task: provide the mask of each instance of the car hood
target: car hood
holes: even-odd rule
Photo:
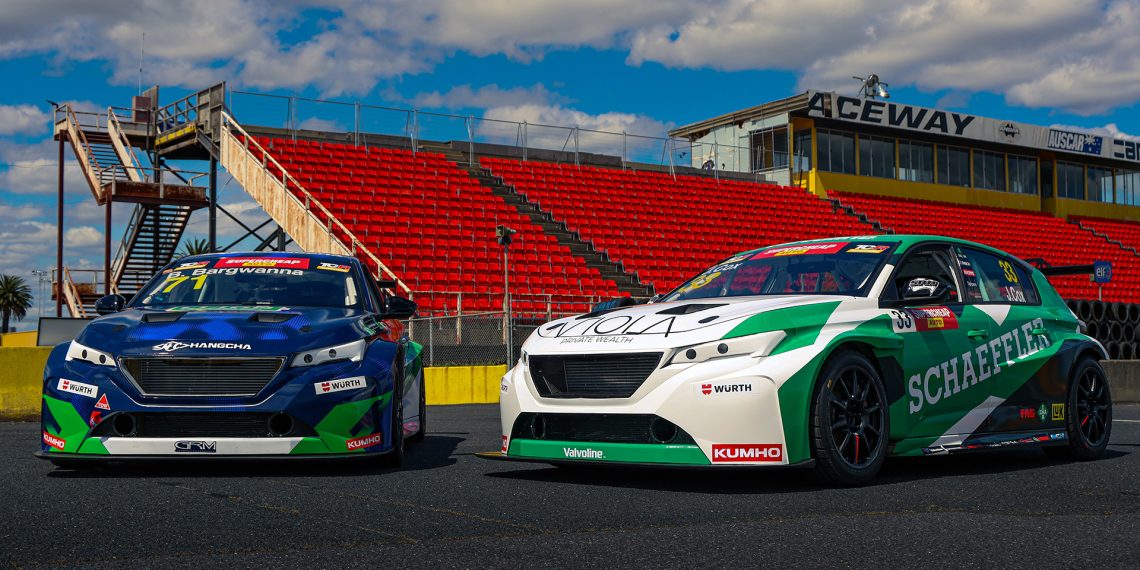
[[[530,354],[617,352],[675,348],[719,340],[751,316],[787,308],[826,304],[829,311],[840,301],[851,300],[850,296],[814,295],[783,295],[703,299],[639,305],[556,320],[538,327],[523,347]]]
[[[193,310],[129,309],[99,318],[87,325],[76,339],[81,344],[119,356],[128,355],[229,356],[282,355],[340,344],[368,336],[380,325],[371,314],[356,310],[324,308],[277,308],[266,310],[256,307],[230,307],[215,309],[199,307]]]

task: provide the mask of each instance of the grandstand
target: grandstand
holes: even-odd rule
[[[1130,172],[1110,157],[1068,157],[1058,149],[1026,150],[1043,139],[998,141],[990,131],[979,142],[900,127],[893,140],[889,125],[861,125],[842,111],[852,98],[821,98],[814,92],[677,129],[665,143],[667,150],[681,140],[690,146],[657,164],[629,160],[622,145],[621,156],[578,151],[578,132],[573,130],[574,150],[529,147],[524,124],[519,145],[469,140],[424,140],[421,133],[336,133],[244,124],[228,113],[224,84],[169,105],[109,112],[104,127],[63,112],[57,119],[57,137],[70,140],[82,167],[96,154],[113,163],[122,180],[106,182],[107,168],[87,175],[100,205],[109,202],[112,188],[144,187],[148,193],[139,199],[139,218],[104,286],[127,290],[124,256],[147,257],[142,273],[174,255],[170,240],[180,236],[187,216],[177,216],[177,226],[162,233],[161,207],[211,208],[215,187],[178,186],[130,174],[150,169],[127,149],[141,147],[152,165],[171,159],[208,160],[225,168],[300,248],[354,254],[420,304],[424,316],[504,310],[504,251],[495,241],[495,226],[506,225],[518,231],[506,275],[512,312],[539,315],[580,311],[601,300],[619,296],[645,297],[668,290],[731,252],[791,240],[886,232],[938,233],[986,242],[1025,258],[1055,265],[1078,265],[1106,259],[1115,265],[1115,281],[1100,289],[1083,276],[1055,277],[1060,291],[1068,298],[1136,302],[1139,232]],[[147,220],[162,248],[149,247],[137,236]],[[747,149],[717,140],[725,133],[751,141]],[[172,200],[171,188],[192,192],[192,200]],[[100,152],[85,139],[116,142]],[[731,149],[738,171],[729,172],[724,160]],[[694,167],[673,164],[673,156],[688,156]],[[1030,133],[1031,126],[1012,125],[1006,132]],[[955,165],[953,156],[963,151],[968,161]],[[1068,177],[1079,162],[1083,177]]]

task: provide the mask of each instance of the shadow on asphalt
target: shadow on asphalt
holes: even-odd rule
[[[444,468],[457,462],[452,455],[464,437],[433,435],[429,433],[422,442],[407,445],[402,465],[398,468],[387,468],[380,465],[378,459],[355,459],[344,461],[333,459],[249,460],[236,459],[180,460],[160,460],[140,462],[95,464],[78,469],[57,468],[48,473],[49,477],[66,479],[144,477],[270,477],[355,476],[373,475],[401,471],[417,471]]]
[[[758,468],[729,471],[715,470],[626,467],[615,465],[587,465],[559,466],[486,473],[490,477],[505,479],[691,493],[720,494],[760,494],[812,492],[833,486],[818,477],[812,469],[770,469]],[[950,477],[970,476],[1043,469],[1073,462],[1050,458],[1038,449],[998,453],[976,453],[948,456],[889,458],[876,479],[869,486],[873,487]],[[1125,452],[1109,449],[1098,462],[1109,463],[1129,454]]]

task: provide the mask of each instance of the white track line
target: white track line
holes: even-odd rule
[[[1140,423],[1140,420],[1118,419],[1114,419],[1113,422],[1116,423],[1118,422],[1123,423]]]

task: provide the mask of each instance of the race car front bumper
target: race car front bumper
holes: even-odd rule
[[[553,463],[608,463],[638,465],[705,467],[768,467],[788,465],[777,384],[765,374],[757,359],[745,356],[689,365],[666,365],[656,369],[629,398],[569,398],[543,397],[536,387],[524,362],[514,368],[502,379],[500,398],[503,443],[498,453],[480,454],[482,458]]]

